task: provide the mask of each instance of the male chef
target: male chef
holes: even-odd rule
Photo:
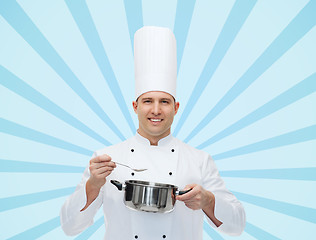
[[[241,235],[245,226],[245,213],[242,205],[231,192],[227,190],[210,155],[186,144],[171,135],[171,126],[175,115],[179,108],[179,104],[176,100],[176,80],[177,76],[176,47],[176,41],[172,31],[166,28],[146,26],[136,32],[134,38],[135,90],[135,100],[132,104],[139,121],[139,126],[135,136],[121,143],[99,150],[94,153],[84,174],[74,193],[68,198],[62,207],[60,214],[62,228],[67,235],[74,235],[78,234],[94,223],[93,219],[98,210],[102,206],[104,215],[106,240],[130,240],[134,239],[145,240],[170,239],[175,240],[203,240],[203,223],[204,219],[214,228],[221,232],[231,235]],[[128,180],[138,180],[176,185],[181,189],[191,189],[187,194],[176,196],[177,200],[173,211],[168,213],[156,213],[132,210],[123,205],[124,191],[119,191],[109,180],[117,180],[121,182]],[[141,172],[136,172],[128,168],[117,165],[113,162],[123,163],[134,168],[145,168],[148,170]]]

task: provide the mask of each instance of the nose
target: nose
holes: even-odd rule
[[[159,102],[155,102],[154,101],[153,108],[152,110],[154,115],[159,115],[160,113],[160,109],[161,111]]]

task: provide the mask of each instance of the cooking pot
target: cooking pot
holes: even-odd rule
[[[150,182],[135,180],[126,180],[124,186],[121,182],[114,180],[109,181],[117,187],[119,191],[125,190],[124,199],[124,204],[129,208],[135,210],[158,213],[167,213],[173,211],[176,200],[175,197],[186,193],[190,191],[191,189],[184,191],[179,191],[177,186],[166,184]]]

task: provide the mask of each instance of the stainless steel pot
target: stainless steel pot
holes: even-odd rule
[[[124,202],[127,207],[134,210],[144,211],[148,212],[152,212],[167,213],[173,211],[176,200],[175,197],[186,193],[190,191],[191,189],[184,191],[179,191],[177,186],[172,185],[168,184],[156,183],[143,181],[133,180],[127,180],[124,185],[120,182],[115,180],[111,180],[111,183],[117,187],[119,191],[125,190],[124,198]]]

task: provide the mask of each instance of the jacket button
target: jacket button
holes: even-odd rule
[[[171,152],[174,152],[176,150],[172,149],[171,148]]]
[[[134,149],[131,149],[131,152],[134,152]]]
[[[166,238],[166,235],[161,236],[164,238]]]
[[[135,235],[135,239],[138,239],[138,237],[139,236]]]
[[[135,175],[133,171],[131,174],[133,177]]]
[[[169,172],[170,177],[172,174],[172,172]]]

